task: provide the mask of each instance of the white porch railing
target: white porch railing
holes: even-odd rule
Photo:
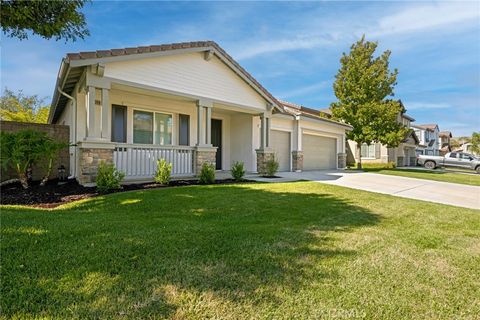
[[[132,144],[116,144],[113,155],[113,161],[118,171],[125,172],[125,179],[148,179],[153,178],[157,168],[157,160],[162,158],[172,164],[172,176],[189,176],[194,175],[194,168],[193,164],[194,154],[194,148],[186,146],[159,146]]]

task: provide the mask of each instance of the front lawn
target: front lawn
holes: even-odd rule
[[[195,186],[121,193],[80,201],[51,210],[16,207],[1,207],[1,311],[3,316],[21,318],[160,318],[193,319],[215,318],[230,319],[328,319],[332,318],[399,319],[474,319],[480,312],[480,211],[435,204],[310,182],[290,183]]]
[[[446,182],[462,184],[480,186],[480,174],[475,174],[473,170],[471,174],[461,173],[447,172],[438,169],[436,170],[395,169],[377,168],[367,167],[369,166],[363,168],[364,171],[375,173],[390,175],[400,176],[423,179]]]

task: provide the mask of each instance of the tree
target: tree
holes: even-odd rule
[[[386,98],[395,95],[393,91],[398,73],[397,68],[393,72],[389,72],[389,63],[390,51],[385,51],[379,57],[373,58],[378,43],[366,41],[363,36],[359,41],[353,44],[348,55],[344,53],[340,60],[341,66],[336,76],[333,88],[338,101],[331,104],[332,113],[334,118],[345,122],[353,126],[353,130],[346,133],[347,138],[356,142],[359,155],[358,169],[361,169],[361,146],[364,142],[368,145],[379,142],[390,147],[397,147],[407,134],[408,129],[398,122],[398,117],[404,110],[400,101],[388,99]]]
[[[480,155],[480,132],[473,132],[472,135],[470,142],[472,143],[470,151],[476,155]]]
[[[71,0],[37,1],[1,0],[0,20],[0,24],[4,33],[10,37],[15,37],[22,40],[28,38],[28,30],[47,39],[55,38],[57,40],[62,39],[76,41],[78,37],[82,39],[89,34],[84,15],[79,11],[88,0]]]
[[[0,119],[2,120],[24,122],[47,123],[49,111],[49,106],[43,106],[44,100],[36,95],[29,96],[24,94],[21,90],[16,93],[6,88],[5,89],[4,93],[0,99]]]

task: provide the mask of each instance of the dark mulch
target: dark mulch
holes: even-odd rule
[[[0,204],[5,205],[23,205],[47,208],[53,208],[63,204],[78,200],[89,198],[100,195],[97,191],[95,187],[86,187],[79,185],[76,180],[72,179],[66,182],[60,183],[56,180],[49,181],[45,186],[41,187],[38,182],[31,182],[29,188],[25,190],[21,187],[20,183],[13,183],[1,187],[0,192]],[[122,189],[118,190],[113,190],[107,193],[131,191],[158,188],[186,186],[199,184],[198,180],[172,180],[168,186],[161,185],[153,183],[143,183],[123,185]],[[240,183],[232,179],[224,179],[222,180],[216,180],[214,184]],[[245,179],[243,182],[252,182]]]

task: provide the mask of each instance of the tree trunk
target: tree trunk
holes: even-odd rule
[[[17,174],[19,178],[19,180],[21,184],[24,189],[28,189],[28,176],[26,172],[26,170],[22,170],[22,169],[18,163],[16,167]]]
[[[358,160],[357,164],[357,168],[358,170],[362,170],[362,166],[361,151],[361,144],[357,143]]]
[[[45,186],[45,185],[49,178],[52,170],[53,158],[50,158],[49,161],[46,174],[45,175],[42,179],[40,183],[40,186]]]

